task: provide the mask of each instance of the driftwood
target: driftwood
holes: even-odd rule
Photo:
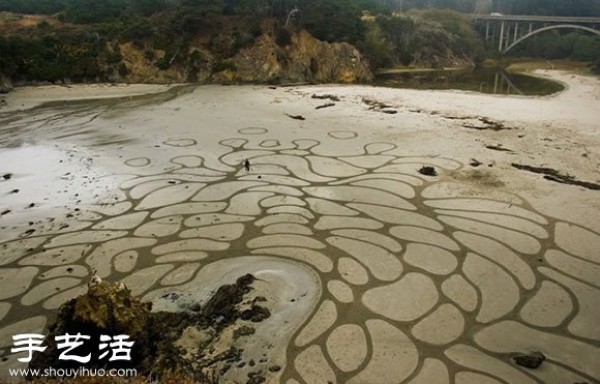
[[[300,115],[291,115],[286,113],[285,115],[293,119],[297,120],[301,120],[302,121],[307,119]]]

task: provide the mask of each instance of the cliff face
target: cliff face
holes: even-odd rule
[[[0,40],[0,48],[16,47],[4,58],[1,69],[10,68],[9,76],[0,75],[0,93],[6,93],[12,88],[11,79],[14,84],[61,84],[74,82],[175,83],[193,82],[202,83],[350,83],[371,81],[372,76],[366,61],[355,47],[346,43],[330,43],[316,39],[308,32],[296,26],[289,28],[281,27],[280,21],[270,18],[258,20],[246,17],[220,15],[209,18],[193,32],[189,31],[185,36],[173,37],[173,30],[150,29],[151,23],[171,29],[171,24],[145,20],[148,28],[133,28],[136,33],[116,35],[106,32],[98,32],[93,25],[73,25],[48,16],[37,23],[24,23],[17,15],[0,25],[0,35],[6,34],[5,40]]]
[[[157,67],[155,62],[164,56],[164,51],[154,51],[154,57],[150,58],[146,57],[143,50],[137,47],[132,42],[126,42],[118,45],[118,49],[121,56],[121,65],[128,69],[120,75],[119,71],[114,71],[114,78],[110,79],[117,82],[140,83],[162,84],[169,83],[183,83],[187,81],[187,72],[186,68],[175,66],[162,70]]]
[[[236,69],[232,81],[249,82],[281,82],[285,83],[304,82],[324,83],[329,82],[344,83],[367,82],[373,78],[367,64],[357,49],[348,43],[329,43],[318,40],[311,36],[308,32],[301,30],[291,36],[291,43],[283,47],[278,46],[271,34],[263,34],[252,47],[240,51],[231,61]]]
[[[163,20],[155,18],[142,19],[141,26],[132,26],[130,31],[119,33],[114,27],[86,24],[74,25],[51,16],[31,19],[26,15],[10,15],[0,19],[0,49],[11,53],[2,60],[0,72],[0,93],[9,92],[13,85],[40,84],[62,84],[76,82],[153,83],[157,84],[174,83],[345,83],[370,82],[372,76],[367,62],[355,47],[346,43],[330,43],[316,39],[310,33],[296,25],[289,28],[280,26],[281,21],[274,18],[258,18],[235,15],[210,15],[197,25],[187,26],[181,36],[174,33],[181,25],[170,19],[171,14],[166,13]],[[15,46],[20,49],[8,49]]]
[[[289,44],[282,46],[277,44],[273,33],[267,32],[259,36],[252,45],[241,49],[232,57],[225,59],[219,58],[218,52],[214,52],[202,46],[192,46],[186,54],[180,53],[186,56],[185,65],[174,65],[167,69],[161,70],[153,63],[163,57],[164,52],[154,51],[155,58],[148,58],[141,50],[130,43],[120,45],[120,52],[127,70],[125,75],[121,76],[117,80],[135,83],[163,83],[186,82],[215,83],[348,83],[367,82],[373,79],[367,63],[356,48],[346,43],[329,43],[318,40],[303,30],[291,34]]]

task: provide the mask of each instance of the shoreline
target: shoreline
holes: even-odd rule
[[[51,85],[29,86],[22,86],[16,87],[11,91],[3,96],[5,103],[0,109],[0,113],[4,113],[30,109],[52,101],[69,101],[99,99],[106,99],[122,97],[129,97],[166,92],[170,89],[185,84],[136,84],[114,83],[96,83],[93,84]]]
[[[16,86],[9,92],[5,94],[0,94],[0,100],[4,100],[4,105],[0,105],[0,113],[30,109],[51,101],[64,101],[98,99],[137,96],[148,94],[165,92],[174,87],[183,85],[208,86],[228,86],[279,87],[319,86],[320,84],[284,84],[280,85],[264,84],[216,84],[194,83],[178,84],[112,83],[81,84],[61,85],[33,85]],[[547,75],[539,74],[547,71],[555,71],[568,72],[582,76],[599,76],[586,71],[582,72],[582,68],[587,67],[592,63],[579,61],[526,59],[513,59],[505,62],[505,69],[510,72],[521,73],[536,77],[552,80],[568,87],[568,83]],[[378,70],[374,75],[444,71],[459,71],[471,69],[470,65],[459,67],[431,68],[420,67],[416,68],[391,68]],[[370,87],[374,84],[321,84],[333,86],[361,86]],[[428,91],[435,92],[440,90],[421,89],[418,91]],[[452,92],[469,92],[471,91],[448,90]],[[558,93],[548,96],[553,96],[562,92]]]
[[[461,67],[454,67],[432,68],[402,68],[398,69],[394,68],[386,69],[379,70],[374,73],[375,76],[379,75],[388,74],[412,73],[432,72],[439,71],[455,71],[468,70],[476,67],[470,66],[463,66]]]

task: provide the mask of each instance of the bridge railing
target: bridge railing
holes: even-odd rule
[[[534,22],[557,23],[566,23],[589,24],[600,24],[600,17],[584,17],[550,16],[524,15],[503,15],[481,14],[474,14],[470,16],[475,20],[511,21]]]

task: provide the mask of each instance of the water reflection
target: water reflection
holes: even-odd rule
[[[449,70],[390,73],[381,74],[376,77],[375,84],[379,86],[402,88],[446,90],[462,90],[493,94],[536,96],[548,95],[564,90],[564,85],[549,80],[523,74],[511,73],[500,69],[490,68],[470,70]]]

